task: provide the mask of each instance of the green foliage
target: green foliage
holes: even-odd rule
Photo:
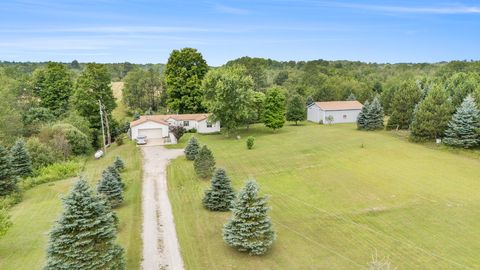
[[[197,141],[196,137],[192,136],[189,141],[184,151],[187,159],[190,160],[195,160],[196,157],[200,149],[200,146],[198,140]]]
[[[250,107],[249,114],[246,121],[247,125],[247,126],[254,123],[258,123],[263,122],[264,107],[265,101],[265,94],[262,92],[256,92],[256,90],[253,94],[253,102]]]
[[[306,109],[305,102],[301,96],[297,94],[294,94],[290,99],[287,104],[286,120],[295,122],[296,126],[298,123],[298,121],[302,121],[306,120]]]
[[[194,169],[197,175],[202,178],[206,178],[211,177],[215,169],[215,160],[213,154],[209,148],[205,145],[199,150],[199,151],[194,161]]]
[[[205,103],[209,111],[213,113],[212,118],[213,122],[219,120],[227,134],[236,130],[241,125],[247,123],[250,117],[256,112],[256,108],[254,107],[255,97],[253,89],[253,82],[251,77],[247,75],[244,67],[236,65],[210,70],[203,81],[202,88],[205,94]]]
[[[384,112],[382,107],[378,96],[376,96],[373,100],[371,104],[367,105],[369,106],[366,110],[364,116],[364,124],[363,129],[368,130],[372,130],[383,129],[384,125]]]
[[[468,95],[480,90],[480,74],[472,72],[468,73],[462,72],[457,72],[450,77],[446,80],[445,85],[446,90],[452,98],[452,103],[455,108],[459,106],[462,102]]]
[[[359,114],[357,118],[357,129],[366,129],[367,120],[366,119],[368,112],[370,108],[370,104],[368,100],[363,104],[363,105],[362,109]]]
[[[67,140],[70,147],[71,151],[74,155],[78,155],[87,154],[91,149],[91,145],[88,139],[87,135],[86,135],[78,129],[72,125],[68,124],[57,124],[52,126],[53,134],[60,134],[64,135]]]
[[[73,83],[72,74],[64,64],[52,62],[49,62],[45,67],[35,71],[33,77],[34,91],[40,98],[40,104],[41,106],[49,109],[54,115],[58,116],[66,112],[69,106],[69,100],[73,91]]]
[[[57,161],[59,158],[55,153],[55,152],[51,147],[46,144],[42,143],[37,137],[32,137],[27,140],[26,146],[32,162],[32,166],[35,171],[40,168],[51,164]]]
[[[267,81],[266,64],[265,59],[260,58],[242,57],[240,58],[226,63],[226,67],[231,66],[240,65],[245,67],[246,75],[251,77],[253,81],[253,87],[255,91],[262,91],[267,85]]]
[[[115,208],[121,204],[124,200],[123,195],[123,189],[122,184],[111,171],[107,170],[102,173],[102,179],[98,182],[97,187],[97,192],[105,197],[109,202],[111,206]]]
[[[80,179],[74,186],[72,190],[64,200],[64,210],[61,216],[50,233],[50,238],[47,251],[47,258],[45,270],[56,270],[60,269],[79,270],[120,270],[124,269],[124,251],[116,242],[116,228],[114,215],[106,201],[93,193],[86,180]]]
[[[62,180],[67,178],[76,176],[80,171],[83,167],[83,163],[79,161],[73,160],[59,163],[54,163],[50,165],[41,168],[36,171],[36,175],[31,177],[26,178],[20,183],[23,190],[25,190],[41,184]]]
[[[211,211],[228,211],[230,208],[235,197],[235,192],[231,186],[231,182],[224,169],[220,168],[216,170],[214,175],[211,180],[211,185],[210,189],[206,190],[202,201],[205,208],[209,209]]]
[[[353,101],[357,100],[357,99],[354,93],[350,93],[348,97],[345,99],[348,101]]]
[[[278,73],[277,74],[274,79],[274,83],[280,86],[284,84],[288,79],[289,78],[289,74],[288,71],[283,70]]]
[[[113,164],[114,168],[119,172],[123,171],[125,169],[125,165],[122,159],[118,156],[116,156]]]
[[[196,49],[190,48],[185,48],[180,50],[173,50],[166,65],[165,73],[165,79],[167,95],[167,104],[170,109],[177,113],[191,113],[204,112],[204,108],[202,104],[203,96],[201,89],[201,83],[208,70],[208,65],[201,55]]]
[[[391,110],[392,112],[387,124],[387,129],[408,129],[413,119],[414,111],[416,104],[420,101],[421,93],[417,86],[414,82],[410,81],[404,81],[399,87],[394,94],[393,99],[392,106]]]
[[[0,208],[0,239],[6,233],[11,226],[12,224],[10,220],[10,217],[6,209],[4,208]]]
[[[255,142],[255,138],[253,136],[249,136],[246,141],[247,150],[248,148],[249,150],[253,148]]]
[[[131,109],[137,109],[144,111],[150,109],[157,112],[163,104],[162,103],[163,85],[160,73],[157,69],[149,68],[148,70],[140,69],[136,69],[128,73],[124,80],[125,84],[123,90],[123,94],[122,101]]]
[[[115,143],[119,146],[120,146],[124,144],[124,140],[125,138],[124,134],[122,134],[118,136],[115,139]]]
[[[23,114],[22,119],[24,126],[28,128],[28,133],[35,133],[39,131],[40,125],[51,122],[53,121],[55,117],[49,109],[42,107],[33,107],[29,109]]]
[[[32,164],[31,159],[26,147],[25,143],[22,139],[18,139],[14,145],[10,150],[11,158],[11,174],[17,177],[23,177],[31,175],[32,171]]]
[[[8,195],[16,191],[17,187],[16,178],[12,171],[11,159],[10,154],[6,148],[0,145],[0,196]]]
[[[282,128],[285,122],[285,97],[283,94],[281,89],[277,87],[272,87],[267,90],[265,102],[264,119],[265,126],[274,130]]]
[[[267,197],[263,196],[258,196],[259,188],[255,181],[247,181],[245,186],[239,193],[233,204],[232,212],[232,216],[227,222],[224,227],[223,236],[225,242],[229,245],[241,251],[247,252],[251,255],[261,255],[267,252],[270,247],[273,243],[276,237],[271,221],[267,213],[269,209],[267,205]]]
[[[448,125],[448,128],[445,132],[445,137],[443,141],[447,145],[466,148],[471,148],[480,145],[480,134],[477,132],[480,127],[480,113],[472,96],[468,95],[464,100],[453,116],[451,120]]]
[[[125,186],[124,182],[123,184],[122,178],[118,169],[117,170],[114,164],[110,166],[109,166],[103,171],[102,175],[108,173],[112,174],[115,177],[122,187],[123,189]]]
[[[6,76],[1,68],[0,70],[0,137],[0,141],[7,143],[12,143],[22,130],[23,129],[20,109],[21,107],[20,101],[23,101],[19,97],[19,93],[16,93],[19,86],[19,82]]]
[[[453,112],[453,108],[448,94],[442,86],[437,84],[430,90],[424,100],[419,103],[416,108],[414,118],[410,127],[411,131],[411,135],[414,140],[425,140],[443,137],[449,121]]]

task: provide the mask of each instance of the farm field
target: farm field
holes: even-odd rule
[[[303,126],[288,126],[274,133],[262,126],[256,126],[240,132],[241,140],[229,139],[221,135],[196,135],[202,144],[207,144],[213,151],[218,167],[226,168],[237,191],[249,177],[256,179],[260,185],[262,193],[270,195],[271,216],[278,238],[271,250],[264,257],[256,257],[241,253],[225,245],[221,237],[222,226],[231,214],[210,212],[201,207],[201,199],[204,191],[209,185],[209,181],[196,179],[192,163],[181,157],[172,162],[168,170],[169,197],[172,203],[184,263],[188,270],[205,269],[365,269],[373,254],[388,258],[397,269],[480,269],[480,229],[480,159],[474,157],[405,141],[387,132],[360,132],[351,124],[329,126],[309,124]],[[257,137],[254,150],[246,150],[245,140],[248,135]],[[178,147],[184,146],[189,136],[184,136]]]
[[[42,184],[27,191],[22,202],[12,208],[10,212],[13,225],[0,242],[0,270],[23,270],[42,269],[44,265],[48,234],[62,210],[61,197],[67,193],[76,179],[72,178],[50,183]],[[120,221],[118,240],[126,252],[127,269],[139,269],[141,258],[141,181],[142,174],[141,167],[141,155],[133,143],[127,143],[119,147],[113,144],[109,149],[106,156],[99,160],[89,159],[85,165],[85,169],[81,174],[86,176],[93,187],[99,179],[103,170],[112,163],[117,154],[125,161],[126,169],[122,176],[128,188],[125,192],[125,203],[116,210]]]

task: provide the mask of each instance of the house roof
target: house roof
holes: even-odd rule
[[[173,119],[177,121],[184,121],[189,120],[200,121],[206,119],[211,115],[209,114],[169,114],[167,115],[146,115],[142,116],[138,119],[130,123],[130,127],[133,127],[149,121],[155,122],[161,124],[168,125],[167,119]]]
[[[330,101],[326,102],[315,102],[315,103],[320,109],[325,110],[358,110],[362,109],[363,105],[360,102],[356,101]]]

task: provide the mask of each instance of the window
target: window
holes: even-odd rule
[[[188,125],[189,127],[189,121],[183,121],[183,126],[187,127]]]
[[[211,128],[213,126],[211,122],[209,121],[207,121],[206,124],[207,128]]]
[[[347,115],[343,115],[343,119],[347,119]]]

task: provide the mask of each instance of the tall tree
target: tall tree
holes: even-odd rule
[[[219,120],[226,133],[229,134],[237,129],[241,125],[247,123],[249,117],[254,109],[254,99],[253,82],[250,76],[246,75],[244,66],[234,65],[209,71],[204,80],[202,87],[205,94],[205,103],[209,111],[213,113],[212,120]]]
[[[180,50],[173,50],[166,65],[165,74],[165,79],[167,95],[167,104],[170,109],[177,113],[191,113],[204,112],[205,110],[202,103],[203,99],[203,94],[201,90],[201,83],[208,70],[208,65],[199,52],[193,48],[185,48]]]
[[[32,172],[32,162],[24,141],[22,139],[18,139],[10,151],[11,155],[11,172],[14,176],[21,177],[29,176]]]
[[[8,195],[17,190],[16,181],[16,177],[13,175],[11,165],[11,158],[7,149],[1,145],[0,146],[0,196],[3,196]]]
[[[452,103],[455,108],[460,105],[464,99],[466,97],[470,94],[474,93],[476,91],[480,90],[480,74],[472,72],[471,73],[459,72],[454,74],[446,80],[445,85],[447,92],[449,92],[452,98]]]
[[[306,109],[305,102],[301,96],[297,94],[294,94],[290,99],[287,104],[286,120],[295,122],[295,125],[298,125],[298,121],[302,121],[306,120]]]
[[[414,118],[410,127],[412,138],[416,140],[425,140],[439,138],[443,136],[453,112],[453,108],[448,94],[442,85],[437,84],[430,88],[427,95],[424,100],[419,103],[416,108]]]
[[[230,179],[227,175],[225,169],[219,167],[215,172],[211,180],[211,185],[210,189],[206,190],[202,201],[205,208],[209,209],[211,211],[228,211],[230,208],[235,197],[235,193],[231,185]]]
[[[146,111],[150,109],[154,111],[158,111],[162,105],[163,84],[159,71],[155,69],[151,68],[147,70],[137,69],[128,73],[124,80],[125,84],[123,91],[123,101],[130,109],[139,109],[143,111]]]
[[[215,169],[215,160],[213,154],[209,148],[205,145],[200,149],[194,161],[194,169],[197,175],[201,177],[202,178],[206,178],[211,177]]]
[[[252,255],[261,255],[267,252],[270,247],[273,243],[276,237],[271,221],[267,213],[269,209],[267,205],[267,196],[258,196],[259,188],[255,181],[252,180],[247,182],[245,186],[239,193],[233,204],[232,212],[232,216],[224,226],[223,235],[224,241],[229,245],[241,251],[247,252]]]
[[[101,125],[99,110],[99,105],[98,101],[100,100],[105,107],[106,112],[109,117],[111,117],[111,113],[116,106],[111,87],[111,76],[106,66],[102,64],[90,63],[92,64],[87,64],[86,68],[78,78],[75,87],[75,91],[73,97],[73,102],[79,114],[88,120],[92,128],[100,129]]]
[[[363,106],[357,118],[357,129],[366,129],[367,121],[367,115],[370,108],[370,104],[368,100],[363,104]]]
[[[469,94],[464,100],[453,116],[451,120],[448,125],[448,128],[445,133],[444,143],[448,145],[466,148],[471,148],[480,145],[480,135],[478,131],[480,127],[480,114],[479,110],[476,105],[474,98]]]
[[[391,110],[392,112],[387,124],[387,129],[408,129],[413,118],[413,115],[416,104],[420,101],[421,93],[414,81],[404,81],[397,90],[394,94],[392,106]]]
[[[123,190],[122,183],[109,171],[107,171],[102,174],[102,179],[98,182],[97,187],[97,192],[105,197],[109,202],[112,207],[116,207],[120,205],[124,200],[123,195]]]
[[[116,242],[116,229],[114,215],[106,201],[93,194],[86,180],[81,179],[75,183],[72,190],[64,200],[64,210],[51,232],[47,252],[47,261],[44,270],[56,270],[60,269],[79,270],[120,270],[124,269],[124,251]]]
[[[285,97],[280,88],[276,87],[272,87],[267,90],[265,102],[264,116],[264,120],[265,126],[274,130],[281,128],[285,122]]]
[[[34,91],[40,98],[40,105],[48,109],[57,116],[61,115],[68,110],[69,100],[73,92],[73,81],[72,74],[64,64],[52,62],[48,62],[46,66],[43,68],[36,70],[33,77],[34,82]]]
[[[378,96],[376,96],[373,100],[372,102],[367,109],[365,115],[365,128],[366,130],[370,130],[383,129],[384,125],[384,112],[380,102],[380,100]]]

